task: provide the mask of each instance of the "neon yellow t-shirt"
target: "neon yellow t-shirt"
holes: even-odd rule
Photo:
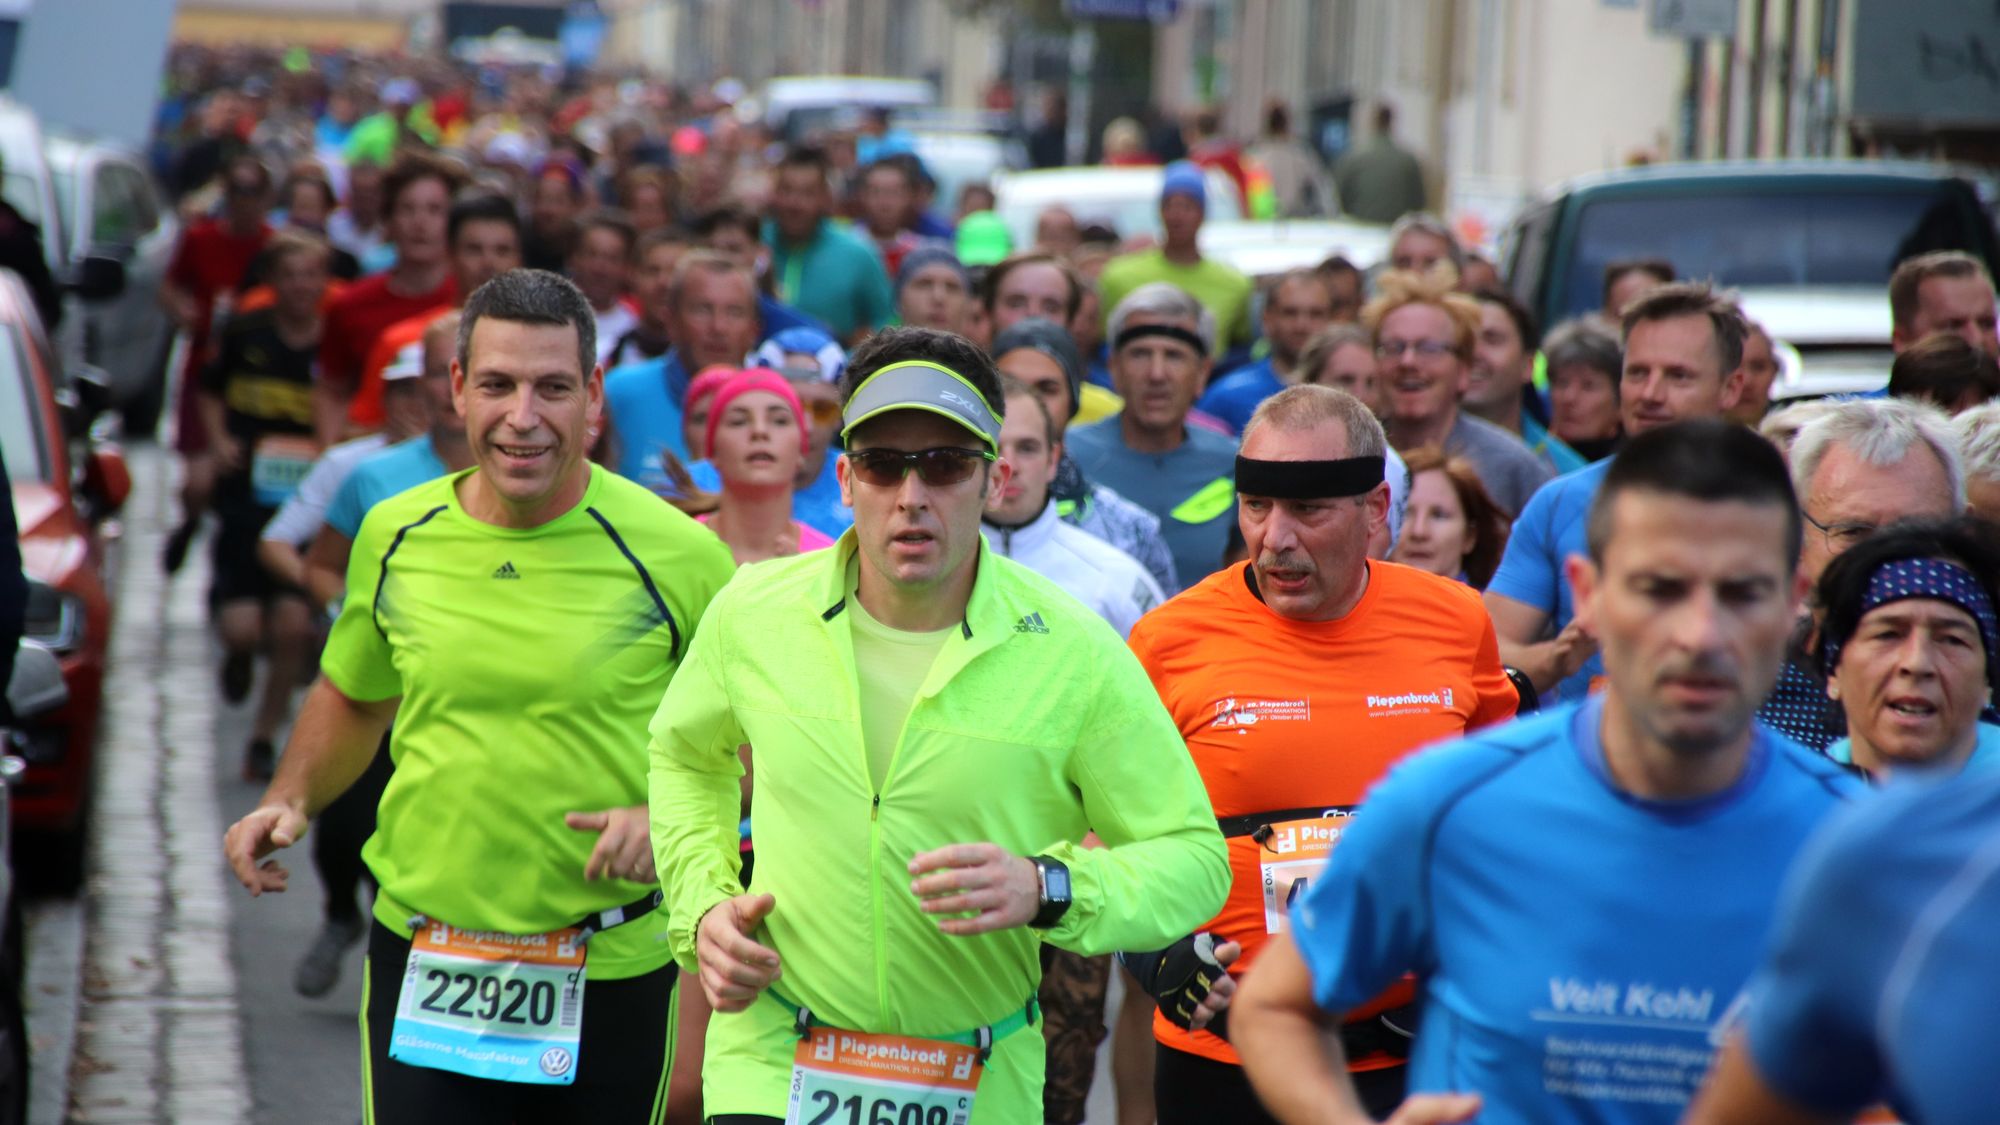
[[[351,551],[347,601],[326,646],[321,668],[334,687],[356,700],[402,699],[389,744],[396,767],[363,856],[381,887],[374,916],[401,935],[415,912],[457,927],[521,934],[547,932],[644,897],[650,885],[582,877],[597,834],[567,828],[563,814],[647,803],[647,726],[712,597],[734,573],[727,549],[710,532],[637,485],[596,467],[577,507],[533,530],[502,528],[467,516],[456,492],[467,471],[432,481],[379,503],[367,514]],[[614,980],[657,969],[670,959],[665,910],[658,910],[592,940],[587,975]]]
[[[860,717],[871,777],[878,792],[884,786],[897,744],[917,696],[953,628],[921,633],[896,629],[877,621],[855,597],[850,602],[854,656],[859,675]]]
[[[1108,332],[1109,319],[1120,301],[1142,285],[1154,282],[1170,282],[1196,299],[1213,315],[1217,326],[1212,355],[1221,356],[1234,344],[1249,342],[1251,338],[1250,299],[1255,287],[1248,277],[1221,261],[1205,258],[1193,266],[1168,262],[1158,247],[1115,257],[1106,264],[1099,279],[1100,301]]]

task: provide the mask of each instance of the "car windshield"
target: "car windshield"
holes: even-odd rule
[[[24,364],[16,329],[4,328],[0,332],[0,383],[0,454],[11,482],[49,483],[52,475],[50,451],[45,447],[46,429],[42,402]]]
[[[1951,248],[1977,251],[1978,243],[1955,196],[1941,186],[1914,182],[1911,186],[1849,189],[1837,194],[1805,191],[1787,193],[1717,190],[1673,196],[1613,198],[1586,203],[1579,215],[1574,256],[1556,299],[1563,318],[1593,311],[1601,304],[1605,267],[1619,259],[1657,257],[1661,247],[1672,247],[1671,264],[1681,278],[1709,278],[1728,287],[1885,285],[1895,263],[1915,253]]]

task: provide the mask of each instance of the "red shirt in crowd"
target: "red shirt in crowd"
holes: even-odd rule
[[[377,415],[372,422],[354,419],[372,428],[379,425],[379,388],[368,385],[369,376],[379,380],[379,368],[371,373],[364,367],[378,339],[388,328],[410,318],[451,307],[457,296],[454,278],[448,274],[440,285],[424,293],[406,297],[391,291],[386,273],[355,282],[327,312],[320,354],[322,377],[349,391],[354,401],[378,403]]]

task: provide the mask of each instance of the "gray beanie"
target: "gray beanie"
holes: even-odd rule
[[[1030,318],[1021,321],[1002,331],[994,338],[990,353],[995,360],[1013,350],[1025,348],[1040,352],[1055,360],[1062,369],[1068,382],[1072,417],[1080,406],[1080,390],[1086,372],[1081,354],[1069,332],[1055,322],[1042,318]]]

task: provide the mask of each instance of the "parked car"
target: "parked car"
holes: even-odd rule
[[[179,218],[163,201],[139,154],[106,142],[55,134],[45,137],[45,151],[64,240],[64,262],[71,267],[90,256],[112,257],[123,263],[127,281],[115,298],[81,301],[84,321],[82,359],[109,374],[113,401],[124,416],[126,433],[151,434],[165,401],[167,365],[175,328],[156,298],[179,237]]]
[[[26,939],[20,903],[20,890],[10,842],[10,812],[7,794],[19,779],[26,765],[14,752],[14,733],[0,725],[0,1125],[19,1125],[26,1121],[30,1067],[24,995]],[[19,644],[10,682],[3,686],[15,723],[32,722],[62,707],[67,702],[67,688],[56,657],[30,640]]]
[[[1388,257],[1388,227],[1347,220],[1301,219],[1205,221],[1197,239],[1203,255],[1217,259],[1260,282],[1297,268],[1310,268],[1335,255],[1342,255],[1366,273]]]
[[[990,183],[999,173],[1026,167],[1026,153],[1020,142],[994,132],[926,130],[909,130],[914,152],[936,184],[934,210],[947,216],[954,213],[961,190],[969,183]]]
[[[759,97],[766,123],[786,143],[799,143],[810,133],[827,128],[843,117],[878,108],[894,110],[936,105],[937,93],[931,83],[917,79],[824,75],[820,76],[790,76],[771,78],[762,88]]]
[[[19,530],[24,572],[30,578],[26,636],[57,655],[69,695],[66,705],[21,726],[15,749],[26,764],[12,797],[15,832],[34,834],[37,863],[57,890],[75,887],[82,877],[93,746],[98,722],[112,614],[106,579],[102,520],[120,508],[130,490],[129,474],[119,449],[89,435],[88,417],[95,405],[90,385],[74,382],[59,368],[25,286],[12,273],[0,272],[0,454],[5,456]]]
[[[1043,209],[1058,205],[1068,208],[1082,224],[1097,223],[1109,226],[1122,237],[1160,234],[1158,207],[1164,172],[1159,166],[1092,166],[1043,169],[1008,173],[994,177],[995,210],[1006,225],[1017,249],[1033,243],[1036,223]],[[1243,218],[1242,200],[1232,178],[1216,168],[1205,171],[1207,198],[1206,218],[1210,222],[1229,222]]]
[[[1603,271],[1609,263],[1626,258],[1665,257],[1681,277],[1709,279],[1741,291],[1746,312],[1792,346],[1796,366],[1782,374],[1774,393],[1788,397],[1871,389],[1886,384],[1890,333],[1885,284],[1897,263],[1921,252],[1957,248],[2000,266],[2000,242],[1972,184],[1932,165],[1881,161],[1788,161],[1658,165],[1589,177],[1567,183],[1517,216],[1502,242],[1502,259],[1511,289],[1547,324],[1596,310],[1601,302]]]

